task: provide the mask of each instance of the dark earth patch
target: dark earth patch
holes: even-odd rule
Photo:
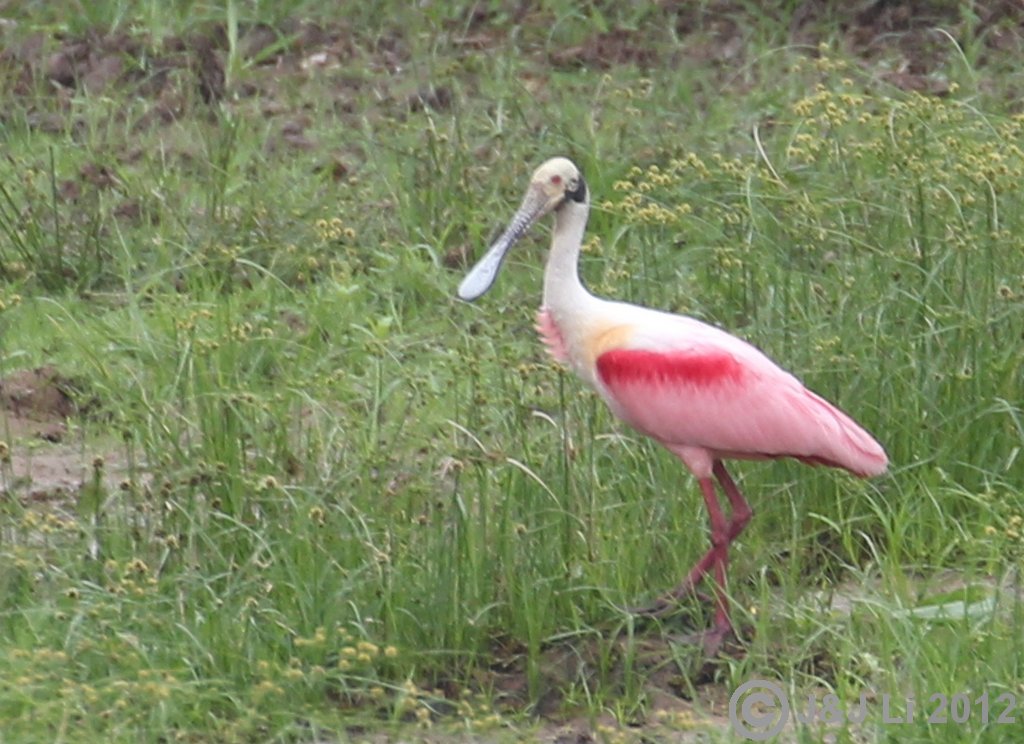
[[[13,494],[29,502],[72,502],[83,484],[92,480],[97,462],[106,462],[105,468],[101,468],[105,483],[111,486],[125,474],[126,464],[124,456],[116,451],[95,452],[70,432],[69,424],[96,410],[96,400],[84,392],[82,385],[49,364],[33,369],[19,370],[0,377],[0,441],[3,455],[0,464],[0,495]]]
[[[71,380],[61,374],[52,366],[47,365],[31,370],[21,370],[0,378],[0,403],[10,428],[16,433],[32,433],[46,440],[56,442],[62,439],[66,431],[66,420],[78,411],[74,398],[77,388]]]
[[[197,106],[216,104],[226,98],[259,98],[264,116],[286,115],[290,123],[280,129],[283,142],[303,149],[310,145],[294,112],[279,102],[282,83],[315,70],[359,59],[370,74],[379,74],[383,81],[405,67],[411,55],[400,28],[362,40],[343,23],[324,24],[294,19],[278,25],[254,24],[240,27],[238,53],[250,69],[229,91],[225,68],[229,53],[228,34],[223,24],[207,24],[186,35],[153,39],[142,33],[96,32],[75,36],[18,33],[17,23],[6,24],[0,59],[0,75],[11,94],[41,101],[29,118],[30,125],[46,130],[63,130],[72,114],[69,93],[81,89],[94,94],[115,89],[151,102],[149,110],[134,123],[141,128],[171,123]],[[765,14],[774,15],[780,43],[795,46],[814,56],[820,43],[836,41],[873,76],[902,89],[941,94],[949,90],[939,71],[961,50],[972,50],[975,65],[1008,64],[1024,55],[1024,6],[1017,0],[990,0],[974,3],[965,11],[960,3],[916,0],[837,4],[820,0],[807,0],[793,8],[757,9],[757,20],[749,3],[733,0],[693,3],[675,1],[660,4],[644,15],[638,28],[613,27],[596,31],[573,46],[551,49],[540,43],[524,45],[541,67],[605,69],[629,64],[644,69],[698,64],[732,68],[747,61],[747,37]],[[453,33],[445,39],[457,56],[470,56],[501,46],[517,24],[542,28],[555,20],[528,3],[516,2],[488,10],[474,5],[469,17],[452,24]],[[391,103],[399,108],[447,110],[452,104],[452,89],[438,83],[395,94]],[[347,103],[344,88],[365,85],[366,80],[339,80],[337,107],[343,112]],[[42,103],[47,95],[57,100],[57,112]],[[665,23],[674,26],[674,41],[664,34]]]

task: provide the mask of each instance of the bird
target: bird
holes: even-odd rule
[[[751,344],[719,328],[690,317],[597,297],[587,290],[579,277],[578,262],[590,208],[590,194],[581,170],[567,157],[554,157],[535,170],[521,204],[504,231],[463,278],[456,295],[466,302],[477,300],[493,286],[508,251],[539,220],[553,213],[554,225],[543,278],[543,297],[535,328],[553,358],[568,367],[603,399],[612,413],[636,431],[658,442],[676,456],[695,477],[710,521],[710,547],[677,586],[649,605],[636,609],[637,614],[661,616],[695,593],[702,579],[713,581],[714,616],[711,627],[696,636],[707,654],[714,656],[735,633],[726,591],[729,548],[751,520],[753,510],[728,471],[724,461],[792,458],[808,464],[835,467],[864,478],[884,474],[889,464],[884,448],[847,414],[812,391]],[[716,483],[729,503],[729,516],[724,513],[716,491]]]

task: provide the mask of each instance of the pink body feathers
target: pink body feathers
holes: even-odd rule
[[[593,375],[582,375],[591,380],[615,414],[643,434],[652,437],[680,456],[698,478],[710,475],[714,459],[756,459],[790,457],[808,463],[840,467],[862,477],[877,475],[886,470],[887,458],[882,447],[849,416],[807,388],[754,347],[722,331],[692,319],[675,316],[631,306],[630,323],[596,334],[600,338],[614,338],[614,344],[593,354]],[[549,311],[538,313],[538,329],[555,360],[587,364],[590,355],[584,343],[575,353]]]

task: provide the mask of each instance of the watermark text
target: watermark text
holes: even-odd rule
[[[855,701],[843,702],[833,693],[822,695],[808,694],[791,699],[782,685],[773,681],[754,679],[740,685],[729,699],[729,719],[733,731],[742,738],[752,741],[766,741],[778,735],[788,723],[806,726],[859,724],[866,720],[871,710],[877,709],[882,725],[903,725],[921,722],[938,725],[944,724],[963,725],[969,722],[1000,725],[1017,723],[1017,698],[1011,691],[998,694],[959,692],[953,694],[937,693],[924,696],[895,696],[885,693],[862,692]]]

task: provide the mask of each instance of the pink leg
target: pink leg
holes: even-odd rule
[[[721,461],[714,461],[713,474],[730,502],[731,512],[730,519],[726,521],[715,493],[714,484],[710,478],[698,479],[711,524],[711,538],[712,546],[690,571],[679,585],[649,607],[638,610],[641,614],[660,615],[671,609],[678,600],[694,592],[697,583],[714,567],[715,585],[715,618],[713,628],[703,640],[709,653],[714,653],[723,639],[732,632],[725,588],[729,546],[745,528],[752,516],[752,510]]]
[[[698,561],[679,585],[647,607],[634,609],[635,614],[661,615],[675,607],[677,601],[695,592],[696,585],[713,567],[718,572],[718,567],[726,555],[728,544],[731,540],[731,522],[727,524],[715,493],[713,481],[709,477],[698,480],[711,523],[711,538],[712,546]]]
[[[701,479],[700,484],[711,523],[711,552],[715,553],[714,567],[715,593],[715,614],[714,629],[721,632],[723,636],[732,630],[730,621],[725,587],[728,562],[728,549],[730,541],[730,524],[726,522],[716,495],[713,482],[709,479]]]
[[[709,656],[715,655],[726,638],[734,633],[729,611],[725,589],[725,583],[728,564],[728,547],[744,529],[752,517],[752,511],[749,504],[742,495],[721,461],[714,461],[713,473],[729,500],[732,513],[728,524],[725,528],[724,543],[721,548],[721,556],[716,565],[716,613],[713,627],[702,637],[705,653]],[[714,521],[712,521],[713,539],[714,543]]]
[[[743,496],[720,460],[714,462],[713,471],[715,476],[729,500],[732,511],[728,529],[728,540],[730,544],[745,528],[751,519],[753,513],[749,504]]]

